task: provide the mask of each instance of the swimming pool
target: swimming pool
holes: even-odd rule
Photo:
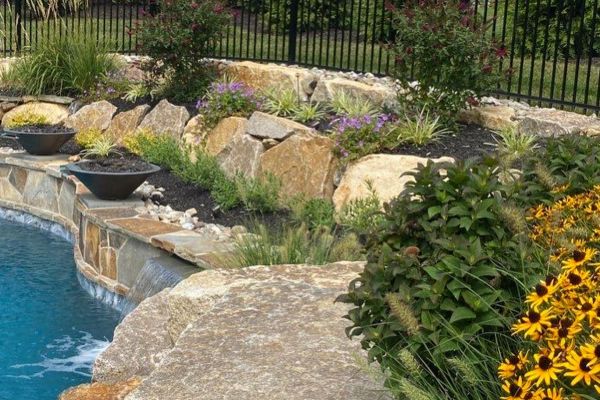
[[[63,238],[27,225],[0,219],[0,306],[2,311],[0,318],[0,400],[55,400],[60,392],[69,387],[90,381],[91,367],[95,358],[109,343],[120,316],[117,311],[90,296],[79,284],[73,258],[72,244]]]

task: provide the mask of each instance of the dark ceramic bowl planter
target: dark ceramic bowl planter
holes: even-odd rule
[[[51,155],[57,153],[61,146],[64,144],[76,134],[75,130],[56,125],[49,125],[45,126],[25,126],[21,127],[5,128],[2,136],[17,140],[22,147],[30,154],[35,155]]]
[[[89,168],[93,161],[84,161],[65,165],[63,169],[66,173],[76,176],[97,198],[105,200],[122,200],[127,198],[150,176],[160,170],[160,167],[153,164],[145,163],[146,169],[128,170],[121,172],[105,171]]]

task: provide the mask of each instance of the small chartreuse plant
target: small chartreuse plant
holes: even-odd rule
[[[85,158],[89,158],[98,159],[107,158],[112,155],[123,155],[118,149],[115,139],[109,135],[102,135],[95,140],[86,148],[80,153],[81,157]]]
[[[342,116],[353,118],[361,117],[367,115],[374,117],[378,115],[380,111],[370,100],[361,97],[355,96],[344,90],[339,90],[334,93],[330,105],[331,110],[336,114]]]
[[[281,117],[288,117],[294,115],[300,103],[297,92],[292,89],[286,89],[282,90],[277,88],[271,88],[264,90],[264,101],[261,108],[266,112]]]
[[[91,128],[83,129],[77,132],[74,139],[77,144],[85,149],[93,147],[96,143],[103,135],[102,131],[96,128]]]
[[[14,128],[26,126],[31,126],[48,125],[49,121],[46,117],[40,114],[31,113],[27,112],[21,112],[12,117],[6,125],[7,128]]]
[[[128,102],[134,103],[138,100],[147,96],[152,96],[153,92],[145,82],[134,82],[127,87],[126,92],[123,96],[122,99]]]
[[[435,117],[430,115],[429,111],[423,109],[414,116],[407,116],[402,120],[396,124],[392,134],[396,136],[397,143],[409,143],[418,146],[422,146],[438,139],[445,134],[451,133],[448,129],[444,128],[440,123],[440,117]]]

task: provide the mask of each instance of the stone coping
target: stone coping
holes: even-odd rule
[[[181,226],[152,219],[136,210],[143,206],[143,201],[133,196],[125,201],[106,201],[95,198],[77,179],[62,172],[60,167],[68,163],[68,155],[38,156],[15,152],[0,152],[0,206],[30,214],[62,225],[72,233],[74,240],[74,256],[79,271],[88,279],[118,294],[125,294],[132,285],[140,267],[141,257],[147,258],[166,254],[173,255],[191,265],[203,268],[214,268],[230,249],[230,245],[193,231],[183,230]],[[128,265],[136,264],[135,268]]]

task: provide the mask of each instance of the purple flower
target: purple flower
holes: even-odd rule
[[[108,94],[112,94],[116,92],[116,90],[114,88],[110,87],[109,86],[106,90],[106,91]]]

